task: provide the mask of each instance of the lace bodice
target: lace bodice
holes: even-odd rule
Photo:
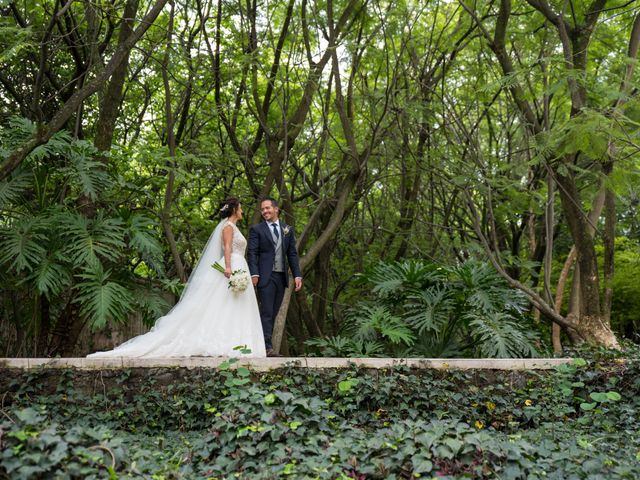
[[[247,245],[247,241],[246,239],[236,225],[232,222],[228,221],[225,225],[225,229],[227,225],[231,225],[233,229],[232,248],[232,254],[236,254],[244,256]]]

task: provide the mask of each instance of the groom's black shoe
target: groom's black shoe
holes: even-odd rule
[[[272,349],[267,349],[266,353],[267,357],[282,357],[282,355]]]

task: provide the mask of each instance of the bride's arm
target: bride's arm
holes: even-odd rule
[[[224,256],[225,268],[224,274],[228,279],[231,275],[231,256],[232,250],[233,228],[231,225],[226,225],[223,229],[222,235]]]

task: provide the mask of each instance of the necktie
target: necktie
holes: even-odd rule
[[[279,234],[277,226],[278,225],[274,223],[272,224],[274,237],[276,242],[277,242],[279,238]]]

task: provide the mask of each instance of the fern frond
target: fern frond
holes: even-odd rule
[[[529,306],[529,302],[525,293],[519,290],[513,289],[508,289],[511,291],[511,295],[500,295],[504,302],[504,308],[508,311],[510,311],[517,315],[521,315],[527,311]]]
[[[466,297],[466,301],[471,307],[487,314],[489,314],[499,310],[502,305],[495,305],[494,299],[489,291],[483,289],[477,288],[479,289],[473,289]]]
[[[443,357],[476,355],[491,356],[519,356],[532,355],[535,338],[519,326],[526,303],[524,296],[518,291],[509,287],[499,275],[485,262],[470,260],[464,263],[446,267],[414,261],[398,262],[389,264],[381,263],[375,267],[367,277],[373,286],[373,291],[378,296],[368,303],[361,303],[351,310],[345,331],[355,340],[382,342],[386,353],[407,354],[436,354]],[[402,350],[401,345],[411,345],[409,349]]]
[[[399,344],[401,343],[410,347],[414,342],[415,338],[414,332],[408,327],[404,323],[400,317],[392,317],[387,319],[387,321],[379,326],[379,332],[382,337],[386,338],[394,344]]]
[[[411,345],[414,339],[414,335],[410,328],[408,328],[401,318],[392,314],[386,306],[374,305],[362,305],[359,309],[354,311],[352,315],[355,320],[357,328],[354,338],[364,340],[375,340],[379,335],[386,338],[395,344],[402,343],[407,345]]]
[[[382,343],[375,341],[348,338],[339,335],[335,336],[322,338],[313,338],[305,341],[305,345],[317,348],[323,357],[345,357],[349,358],[360,357],[371,357],[383,355],[384,347]]]
[[[385,264],[381,263],[373,269],[369,280],[373,285],[372,292],[375,293],[382,298],[385,298],[393,294],[402,287],[404,280],[404,276],[401,268],[396,264]]]
[[[466,261],[466,262],[447,268],[448,272],[453,275],[453,279],[459,281],[465,289],[473,289],[482,288],[492,284],[491,279],[495,277],[495,272],[490,269],[486,264],[471,260]]]
[[[469,331],[470,336],[476,340],[476,349],[478,354],[488,357],[509,358],[514,358],[526,356],[532,356],[537,353],[532,344],[531,340],[519,325],[513,321],[513,317],[508,314],[498,312],[491,315],[470,315],[468,319]]]
[[[27,188],[31,185],[32,179],[31,173],[21,170],[12,175],[10,179],[6,179],[0,182],[0,209],[5,208],[9,205],[16,202]]]
[[[102,215],[98,215],[95,219],[89,219],[79,214],[73,213],[63,213],[58,216],[62,235],[66,242],[64,253],[71,258],[75,266],[94,265],[99,262],[99,258],[115,261],[119,258],[125,245],[123,240],[125,231],[122,221],[116,218],[106,218]]]
[[[92,200],[96,200],[101,192],[111,185],[111,177],[106,171],[103,163],[93,159],[97,152],[93,145],[85,141],[76,141],[68,146],[65,157],[68,162],[68,166],[60,170],[70,178],[72,184],[77,185],[78,188]]]
[[[353,339],[349,345],[348,351],[346,352],[348,357],[376,357],[384,355],[384,346],[381,342],[368,340],[357,339]]]
[[[170,305],[159,290],[155,288],[149,288],[137,286],[133,291],[133,296],[136,310],[142,312],[143,316],[143,321],[147,324],[151,324],[158,318],[166,314],[171,309]]]
[[[451,295],[451,289],[441,285],[436,285],[429,288],[410,297],[410,301],[406,305],[407,314],[405,317],[406,321],[414,327],[420,335],[428,331],[434,332],[436,335],[442,330],[444,325],[449,321],[456,307],[455,302]]]
[[[343,357],[348,355],[350,339],[338,335],[338,336],[319,338],[313,338],[305,341],[305,345],[317,348],[323,356],[332,357]]]
[[[133,310],[134,299],[128,288],[118,283],[110,280],[111,271],[104,271],[99,262],[78,276],[82,281],[74,285],[77,292],[75,302],[79,304],[81,315],[88,320],[91,328],[101,328],[109,321],[121,322],[126,321],[128,313]]]
[[[369,279],[373,286],[372,292],[384,299],[394,296],[404,296],[417,289],[421,289],[432,283],[440,274],[437,267],[432,264],[425,264],[419,261],[410,261],[387,263],[380,262],[377,266],[373,268],[369,276]]]
[[[35,267],[32,273],[27,278],[28,281],[32,282],[40,293],[46,296],[50,299],[59,294],[65,289],[71,286],[72,282],[72,274],[64,263],[60,262],[60,258],[56,255],[50,255]]]
[[[450,268],[451,281],[459,286],[462,291],[468,307],[489,314],[506,310],[521,314],[526,311],[527,303],[526,298],[523,293],[510,287],[495,271],[491,266],[483,262],[469,260],[463,264]]]
[[[14,269],[19,273],[24,270],[30,272],[42,262],[43,262],[46,256],[47,235],[45,234],[46,220],[35,217],[23,217],[17,221],[9,228],[0,230],[0,263],[4,264],[10,269]]]
[[[69,146],[73,141],[73,140],[69,132],[65,130],[60,130],[54,134],[48,142],[35,148],[28,156],[29,159],[39,161],[53,155],[64,155],[67,151]]]
[[[35,123],[27,118],[15,115],[9,118],[9,128],[0,130],[0,138],[2,139],[3,149],[11,150],[23,143],[31,136],[35,133],[36,127]]]
[[[465,356],[465,348],[460,339],[457,335],[458,331],[454,331],[451,335],[444,334],[440,336],[429,335],[420,337],[412,347],[412,354],[420,357],[433,358],[460,358]]]
[[[376,326],[376,313],[382,309],[386,310],[387,307],[363,303],[348,312],[347,317],[349,323],[345,326],[345,330],[353,334],[353,337],[368,340],[375,339],[377,335]]]
[[[134,214],[128,219],[126,234],[128,238],[129,247],[141,253],[146,257],[157,261],[161,263],[162,253],[162,248],[157,236],[155,228],[156,224],[152,219],[144,215],[138,214]]]
[[[180,297],[184,289],[185,285],[178,279],[160,279],[159,281],[163,289],[171,293],[176,297]]]

